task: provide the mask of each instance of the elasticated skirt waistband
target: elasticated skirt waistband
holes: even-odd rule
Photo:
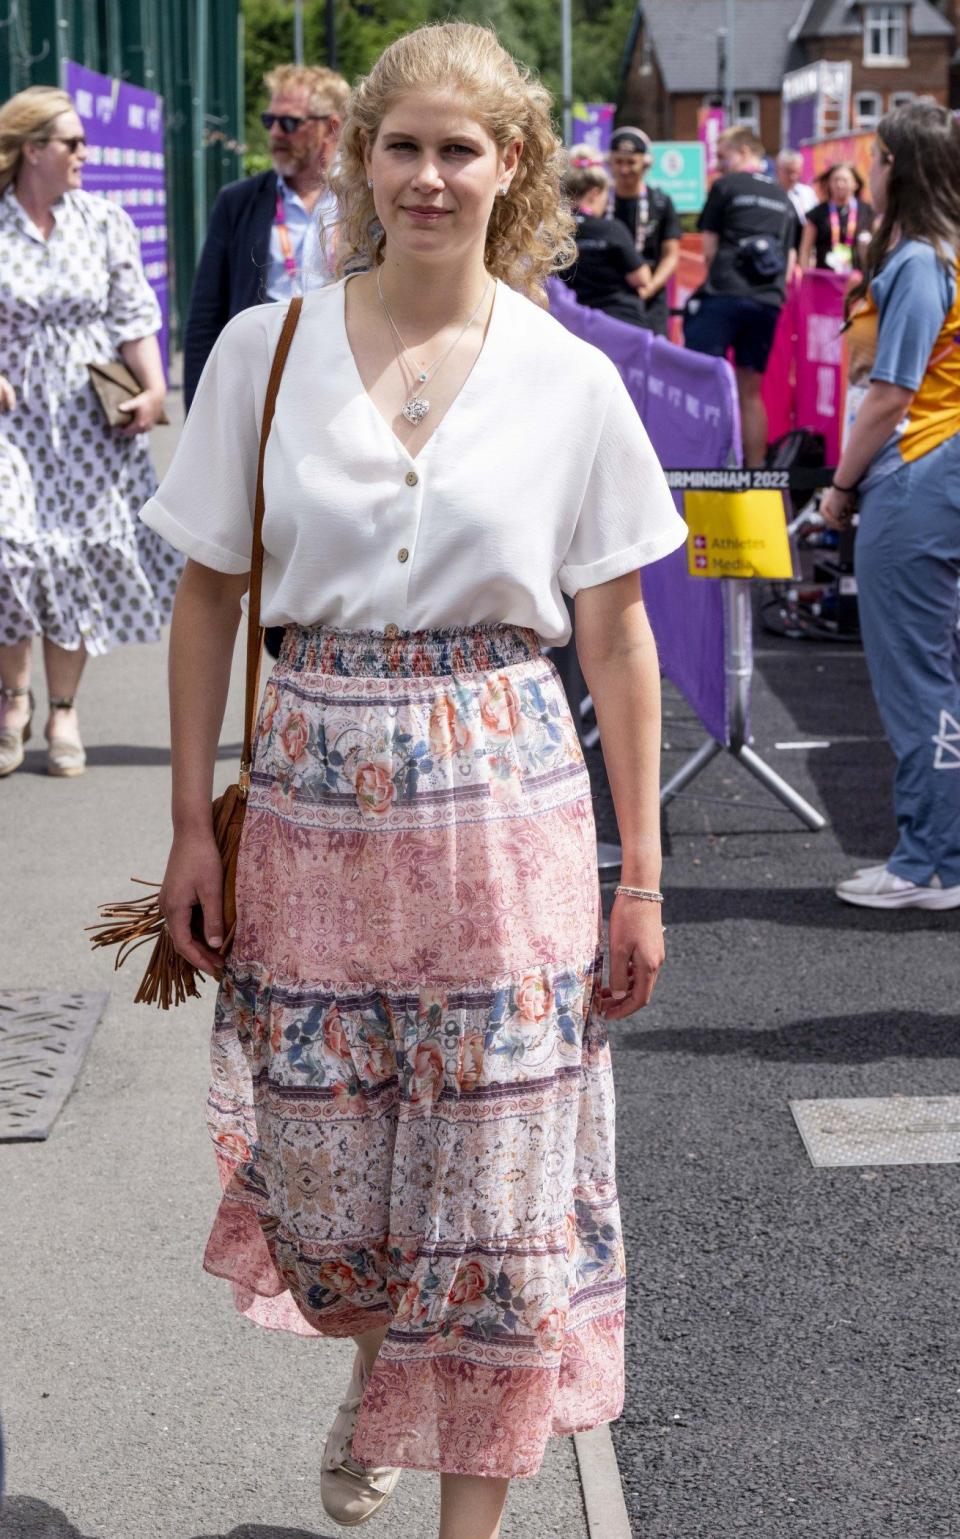
[[[327,626],[286,628],[278,668],[293,672],[314,672],[355,677],[392,678],[436,677],[487,672],[538,658],[543,650],[540,638],[534,630],[508,625],[480,625],[412,631],[388,630],[344,630]]]

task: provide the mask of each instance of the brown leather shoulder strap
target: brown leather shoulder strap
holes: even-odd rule
[[[274,356],[264,404],[260,436],[254,516],[251,568],[248,598],[245,713],[240,773],[240,795],[245,797],[248,790],[252,765],[252,741],[257,703],[263,636],[260,617],[263,558],[262,529],[265,505],[264,490],[264,473],[265,453],[274,415],[278,391],[289,351],[302,309],[302,296],[291,300]]]

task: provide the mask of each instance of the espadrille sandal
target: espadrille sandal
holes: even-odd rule
[[[25,746],[31,735],[34,705],[34,699],[31,690],[27,687],[0,686],[0,700],[11,701],[27,696],[29,700],[30,713],[22,727],[0,727],[0,778],[9,775],[21,765],[25,756]]]
[[[358,1526],[377,1514],[394,1489],[401,1474],[400,1468],[366,1468],[353,1457],[352,1442],[366,1380],[361,1357],[358,1351],[346,1397],[340,1406],[326,1442],[321,1467],[321,1499],[325,1512],[343,1527]]]
[[[47,771],[52,776],[64,778],[78,776],[84,772],[86,765],[86,754],[78,733],[52,733],[48,738]],[[74,698],[49,699],[50,712],[73,710]]]

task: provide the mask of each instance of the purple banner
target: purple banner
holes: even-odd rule
[[[786,108],[786,118],[787,130],[784,142],[786,147],[797,148],[802,144],[810,141],[816,137],[817,97],[812,95],[792,102]]]
[[[586,144],[605,154],[609,151],[615,113],[615,104],[573,102],[571,120],[573,145]]]
[[[138,229],[145,272],[160,304],[163,322],[159,340],[165,366],[169,356],[169,297],[163,107],[162,98],[142,88],[103,76],[67,59],[64,84],[83,123],[89,148],[82,181],[84,190],[106,196],[124,208]]]
[[[689,352],[662,338],[578,304],[569,288],[557,279],[550,283],[550,311],[570,330],[608,355],[616,363],[664,468],[721,468],[741,460],[739,414],[734,376],[727,361]],[[662,671],[679,688],[712,736],[724,743],[729,741],[724,663],[724,622],[720,582],[689,577],[686,547],[643,569],[643,587],[645,600],[657,642]],[[674,493],[682,513],[682,493]]]

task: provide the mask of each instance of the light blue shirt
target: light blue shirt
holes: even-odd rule
[[[297,269],[295,278],[287,271],[275,217],[271,229],[266,287],[267,297],[273,301],[283,301],[329,282],[331,274],[320,245],[320,230],[336,220],[336,202],[329,190],[325,192],[316,206],[313,214],[308,213],[298,194],[289,188],[278,174],[278,190],[283,199],[285,220]]]
[[[877,351],[869,380],[890,383],[915,392],[922,382],[934,347],[954,302],[954,278],[929,241],[908,239],[901,241],[887,256],[879,273],[871,280],[870,291],[878,309]],[[895,431],[872,460],[860,484],[862,492],[872,489],[882,478],[900,469],[904,463],[898,442],[909,418],[905,416]]]

